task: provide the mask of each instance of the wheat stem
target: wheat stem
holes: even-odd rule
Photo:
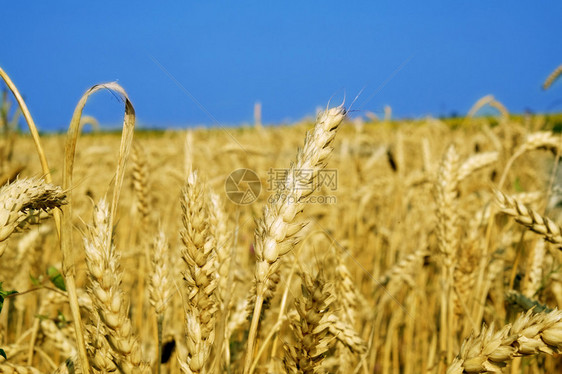
[[[272,293],[270,281],[272,275],[279,270],[279,259],[292,250],[300,238],[299,235],[304,225],[294,221],[303,208],[304,199],[310,195],[318,186],[314,184],[314,178],[318,175],[318,171],[324,168],[326,161],[332,150],[331,146],[337,130],[346,114],[345,108],[341,106],[327,110],[319,116],[313,132],[307,135],[303,149],[297,155],[297,162],[288,171],[283,185],[278,187],[274,200],[264,207],[262,219],[258,220],[255,236],[255,251],[257,263],[255,273],[256,291],[256,304],[252,318],[247,345],[244,369],[245,374],[249,372],[253,359],[254,347],[261,310],[261,305],[268,290]]]

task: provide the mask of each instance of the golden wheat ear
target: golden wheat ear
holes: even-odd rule
[[[325,281],[320,272],[314,279],[307,273],[301,273],[302,284],[301,288],[302,292],[301,296],[294,302],[298,315],[291,319],[291,326],[295,339],[295,344],[286,344],[284,362],[286,373],[312,373],[321,372],[321,365],[326,353],[336,342],[334,335],[342,337],[341,331],[334,332],[334,326],[332,305],[336,299],[333,284]]]
[[[539,234],[547,241],[560,246],[562,245],[562,229],[553,221],[549,218],[541,215],[535,211],[527,207],[516,199],[505,194],[498,190],[495,189],[496,201],[502,212],[513,217],[515,221],[526,227],[532,231]]]
[[[188,176],[181,201],[183,228],[181,232],[181,239],[183,244],[181,255],[185,265],[183,273],[185,296],[185,312],[187,340],[187,352],[180,362],[183,371],[187,373],[200,373],[205,371],[206,364],[211,354],[215,338],[215,322],[219,308],[216,251],[216,239],[210,226],[211,222],[209,210],[211,206],[205,186],[199,179],[196,171],[192,171]]]
[[[109,345],[109,353],[124,373],[149,373],[149,366],[143,361],[139,342],[132,330],[132,324],[128,315],[129,309],[129,303],[121,286],[123,276],[118,255],[113,244],[111,220],[108,205],[102,199],[95,208],[93,223],[88,229],[88,235],[84,240],[84,244],[90,282],[89,292],[94,304],[96,315],[92,316],[92,328],[103,331]]]
[[[0,372],[3,373],[25,374],[42,374],[42,372],[30,366],[26,366],[8,363],[9,362],[3,362],[5,363],[0,363]]]
[[[531,310],[516,319],[513,324],[508,324],[498,331],[494,331],[494,325],[488,328],[484,327],[480,334],[471,336],[463,342],[460,353],[451,364],[447,370],[447,374],[478,373],[491,372],[498,373],[502,372],[502,368],[515,357],[529,356],[544,353],[551,355],[562,352],[562,311],[555,310],[549,313],[535,313]]]
[[[38,178],[23,178],[15,181],[0,188],[0,242],[5,240],[35,211],[46,211],[63,206],[66,202],[66,194],[61,187],[46,182],[42,179]]]

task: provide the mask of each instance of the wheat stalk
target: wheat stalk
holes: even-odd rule
[[[0,76],[4,81],[14,96],[28,125],[41,165],[45,178],[46,183],[52,183],[51,170],[48,164],[40,139],[39,133],[32,117],[28,109],[26,104],[17,88],[8,75],[1,67],[0,70]],[[57,229],[57,231],[60,231],[60,216],[56,212],[54,216]]]
[[[507,119],[509,117],[509,113],[505,106],[500,102],[498,100],[494,99],[489,104],[489,106],[496,109],[500,112],[501,116],[503,119]]]
[[[109,227],[113,226],[124,176],[125,166],[132,142],[135,124],[135,113],[134,108],[125,90],[115,82],[93,86],[83,95],[76,106],[70,123],[65,145],[65,152],[63,168],[63,188],[68,189],[74,187],[72,180],[76,147],[80,130],[80,124],[83,110],[89,97],[100,90],[110,90],[121,97],[125,105],[125,111],[121,141],[115,174],[111,210],[109,221]],[[62,222],[60,229],[60,248],[62,255],[62,271],[66,281],[71,311],[76,333],[76,338],[81,365],[84,374],[89,374],[89,360],[87,356],[85,341],[78,301],[75,274],[75,257],[72,232],[73,227],[72,222],[72,193],[68,194],[68,205],[63,209]],[[55,213],[55,221],[58,222],[58,215]]]
[[[562,65],[560,65],[547,77],[542,86],[543,90],[548,90],[551,86],[558,78],[562,73]]]
[[[331,144],[335,138],[336,132],[346,113],[345,109],[341,106],[327,110],[318,117],[313,133],[307,134],[303,149],[298,152],[296,163],[292,165],[282,186],[278,190],[274,200],[264,207],[262,217],[256,221],[255,243],[256,265],[255,275],[256,289],[256,296],[246,351],[244,373],[248,373],[252,362],[254,345],[262,306],[265,295],[270,287],[268,281],[278,270],[280,258],[287,254],[295,245],[299,239],[299,235],[304,225],[299,222],[295,222],[297,215],[303,210],[303,200],[315,190],[314,179],[324,166],[332,150]]]
[[[523,143],[519,146],[508,160],[505,166],[499,181],[498,184],[498,189],[502,188],[508,173],[515,160],[527,152],[529,152],[538,149],[548,149],[553,150],[556,154],[560,145],[560,141],[559,137],[554,135],[550,132],[545,131],[543,132],[537,132],[527,135]]]
[[[486,95],[476,101],[471,108],[467,114],[466,118],[471,118],[482,108],[486,105],[490,104],[493,100],[495,100],[493,95]]]

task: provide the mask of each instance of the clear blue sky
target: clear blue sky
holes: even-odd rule
[[[157,1],[115,2],[11,1],[3,3],[0,34],[0,66],[8,72],[25,97],[38,126],[44,130],[59,130],[67,127],[75,105],[85,90],[93,84],[117,80],[129,93],[141,125],[166,127],[214,123],[206,111],[222,124],[251,122],[254,101],[262,101],[264,123],[277,123],[313,114],[317,106],[325,106],[330,98],[339,102],[346,93],[348,102],[364,88],[355,105],[359,116],[370,110],[379,114],[388,103],[396,116],[419,117],[430,114],[437,116],[453,112],[466,113],[476,99],[491,93],[512,112],[533,111],[562,111],[562,81],[544,93],[539,87],[547,75],[562,62],[562,2],[558,1],[357,1],[341,2],[325,1]],[[97,94],[85,111],[106,123],[120,123],[123,108],[111,94]],[[204,111],[161,69],[160,64],[202,104]]]

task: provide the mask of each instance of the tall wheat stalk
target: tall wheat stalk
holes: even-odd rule
[[[69,189],[73,188],[72,179],[77,141],[80,131],[80,124],[83,110],[89,97],[100,90],[109,90],[114,92],[122,98],[125,104],[125,113],[123,123],[123,128],[118,160],[115,175],[114,187],[109,219],[109,227],[113,226],[124,176],[125,164],[129,154],[133,137],[135,122],[135,111],[124,89],[115,82],[92,86],[82,97],[75,108],[70,124],[66,139],[63,172],[63,189]],[[72,316],[74,323],[79,355],[82,369],[85,374],[89,374],[89,362],[84,338],[85,334],[82,325],[75,278],[75,256],[72,235],[72,191],[70,190],[68,197],[68,205],[63,209],[62,222],[60,234],[60,247],[62,255],[62,269],[66,281]]]
[[[264,298],[270,287],[269,281],[272,275],[278,271],[280,258],[291,251],[300,238],[299,234],[304,226],[302,222],[295,222],[297,216],[302,210],[304,206],[304,199],[312,193],[316,187],[314,180],[320,170],[324,168],[326,161],[332,150],[331,145],[334,139],[338,128],[345,116],[346,110],[341,106],[329,109],[319,115],[314,129],[312,133],[307,134],[303,149],[298,152],[296,163],[292,165],[282,186],[278,189],[274,200],[266,205],[263,210],[263,215],[256,223],[255,241],[256,267],[254,278],[256,283],[255,294],[255,301],[246,350],[244,373],[249,372],[253,359],[255,341]]]

